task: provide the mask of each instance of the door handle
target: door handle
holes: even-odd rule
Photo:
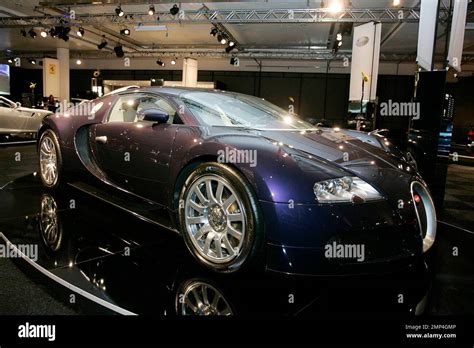
[[[107,136],[98,136],[95,138],[96,142],[98,142],[103,144],[107,143]]]

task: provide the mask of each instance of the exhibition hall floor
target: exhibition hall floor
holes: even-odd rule
[[[253,316],[297,315],[302,316],[328,315],[369,316],[374,313],[389,313],[407,315],[426,313],[437,314],[460,314],[473,313],[472,249],[474,238],[467,230],[456,229],[439,223],[438,241],[430,257],[430,269],[406,270],[395,274],[343,277],[292,277],[269,274],[219,275],[199,268],[189,255],[183,242],[178,235],[145,222],[80,192],[71,187],[54,194],[43,189],[39,178],[33,173],[37,171],[35,146],[0,146],[0,162],[2,166],[0,176],[0,241],[17,245],[38,245],[37,253],[32,259],[20,258],[0,258],[0,296],[9,301],[0,301],[0,314],[146,314],[158,316],[193,315],[211,314]],[[459,256],[452,257],[452,246],[459,246]],[[19,153],[21,158],[21,166],[16,160]]]

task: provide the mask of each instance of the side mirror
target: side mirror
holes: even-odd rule
[[[141,110],[137,113],[137,117],[139,120],[155,122],[160,124],[165,123],[167,123],[169,119],[169,115],[161,110],[153,108]]]

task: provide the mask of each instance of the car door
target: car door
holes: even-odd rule
[[[26,129],[28,118],[20,112],[18,110],[17,106],[12,102],[6,99],[7,98],[0,97],[0,131],[3,133],[15,133],[23,131]]]
[[[93,126],[92,136],[95,160],[110,181],[120,187],[135,194],[162,204],[165,203],[169,188],[169,171],[172,147],[178,127],[173,121],[176,116],[176,110],[172,104],[163,97],[155,94],[138,93],[120,95],[111,109],[106,122]],[[159,124],[148,121],[138,120],[137,114],[140,110],[149,108],[160,109],[169,115],[169,123]]]

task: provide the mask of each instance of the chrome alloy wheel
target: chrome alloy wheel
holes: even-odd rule
[[[57,151],[55,145],[53,141],[49,136],[45,136],[41,141],[40,148],[40,169],[42,178],[47,185],[52,186],[55,184],[58,178],[58,166]]]
[[[47,247],[54,251],[59,250],[62,240],[62,232],[60,228],[58,219],[57,206],[56,202],[52,196],[46,194],[41,197],[41,206],[40,223],[39,225],[42,237]]]
[[[176,302],[178,315],[221,316],[232,316],[233,314],[232,308],[221,292],[213,286],[205,282],[199,281],[191,281],[184,289],[184,293],[179,295]]]
[[[213,263],[226,263],[234,259],[239,255],[243,245],[246,231],[246,213],[242,201],[230,183],[222,177],[215,175],[206,175],[194,182],[186,195],[184,205],[186,231],[200,256]]]

